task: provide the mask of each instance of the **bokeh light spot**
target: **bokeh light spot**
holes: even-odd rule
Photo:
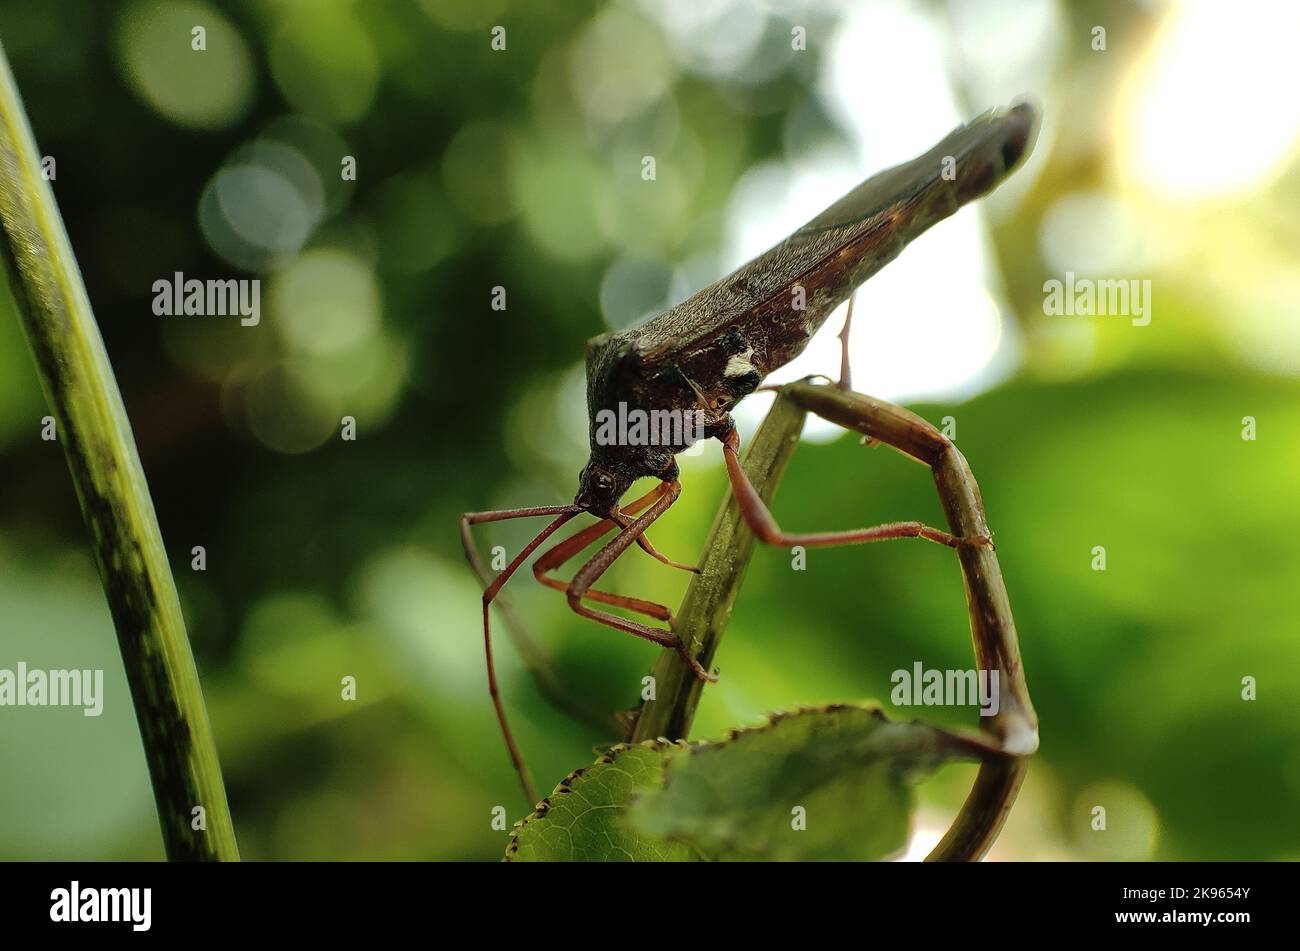
[[[670,55],[657,29],[638,16],[617,7],[610,7],[593,19],[574,43],[570,61],[572,92],[578,102],[593,119],[615,121],[634,116],[653,104],[668,91],[676,71]]]
[[[1155,852],[1159,828],[1159,817],[1150,800],[1131,784],[1115,781],[1094,784],[1081,791],[1075,800],[1071,822],[1078,848],[1092,858],[1115,861],[1149,860]],[[1104,818],[1105,829],[1096,828]]]
[[[200,227],[210,247],[226,261],[246,270],[264,270],[297,254],[324,217],[325,199],[320,173],[299,150],[283,142],[261,138],[238,148],[209,182],[199,199],[198,215]]]
[[[582,260],[594,254],[604,243],[596,225],[595,196],[607,185],[602,172],[580,153],[551,150],[527,150],[515,164],[514,179],[524,223],[535,242],[553,256],[567,260]]]
[[[1107,276],[1120,273],[1131,273],[1148,265],[1152,255],[1144,240],[1143,230],[1133,208],[1111,193],[1098,191],[1076,191],[1064,195],[1049,207],[1042,220],[1039,238],[1041,248],[1051,274],[1060,275],[1072,270],[1081,276]]]
[[[178,125],[201,129],[222,129],[242,119],[250,103],[253,86],[252,61],[244,41],[229,20],[208,5],[184,0],[169,2],[137,2],[125,9],[118,23],[116,42],[120,65],[132,90],[161,115]],[[191,32],[197,25],[205,29],[205,50],[193,50]]]
[[[380,316],[380,292],[370,265],[344,249],[320,248],[303,253],[274,277],[269,295],[276,329],[290,347],[308,353],[335,353],[356,346],[377,330]]]
[[[1187,3],[1171,6],[1147,57],[1131,77],[1117,137],[1124,171],[1136,187],[1174,201],[1237,197],[1266,186],[1294,156],[1300,143],[1300,96],[1268,94],[1300,88],[1300,60],[1294,49],[1300,30],[1300,5],[1256,0],[1238,0],[1229,17],[1213,4]]]
[[[377,52],[363,23],[344,5],[311,5],[285,17],[271,45],[270,64],[273,77],[284,94],[299,110],[327,121],[347,123],[360,118],[370,108],[378,87],[380,68]]]
[[[607,270],[601,285],[600,294],[601,308],[609,328],[620,329],[629,326],[646,317],[665,310],[668,296],[672,286],[674,270],[668,263],[658,258],[642,257],[622,257],[613,262]]]
[[[243,408],[247,426],[256,439],[269,448],[287,454],[300,454],[318,448],[336,431],[340,421],[337,401],[333,407],[325,407],[305,393],[296,382],[290,369],[281,363],[261,370],[243,391]]]

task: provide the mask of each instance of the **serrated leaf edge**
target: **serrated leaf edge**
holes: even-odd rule
[[[627,752],[635,748],[663,751],[671,748],[689,749],[693,746],[685,740],[672,741],[663,736],[655,739],[635,743],[621,742],[612,746],[592,763],[574,770],[564,777],[550,794],[536,804],[532,813],[515,823],[503,860],[510,863],[519,848],[519,836],[530,824],[545,818],[550,809],[552,799],[572,793],[574,783],[595,766],[611,764]]]

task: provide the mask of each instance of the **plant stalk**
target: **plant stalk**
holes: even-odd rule
[[[690,649],[705,669],[710,669],[717,647],[723,636],[757,541],[742,516],[735,496],[728,493],[711,527],[699,573],[692,580],[675,616],[674,630],[687,641]],[[687,739],[704,684],[673,650],[664,650],[652,672],[656,686],[656,699],[642,704],[631,738],[635,741],[658,738]],[[802,432],[806,412],[786,392],[781,390],[757,433],[743,451],[742,467],[766,504],[770,504]]]
[[[5,53],[0,46],[0,249],[17,307],[67,459],[117,633],[151,777],[166,853],[170,860],[238,860],[238,852],[214,742],[174,582],[126,412],[52,190],[42,174],[41,159]]]

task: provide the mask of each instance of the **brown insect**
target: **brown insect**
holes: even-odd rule
[[[673,616],[667,606],[593,588],[603,572],[634,543],[663,563],[690,571],[697,569],[670,561],[652,546],[645,532],[681,495],[676,456],[701,436],[721,441],[731,485],[747,523],[759,538],[773,545],[821,547],[917,536],[951,547],[992,545],[986,535],[961,538],[918,522],[901,522],[848,531],[792,535],[781,530],[743,472],[737,454],[739,440],[729,412],[771,372],[795,359],[834,309],[927,228],[996,187],[1031,149],[1037,117],[1032,105],[1021,103],[985,114],[952,132],[924,155],[869,178],[775,247],[667,312],[635,327],[594,337],[587,344],[586,365],[591,457],[580,474],[578,493],[571,504],[463,514],[459,523],[467,557],[482,579],[488,577],[472,543],[471,524],[545,515],[553,519],[486,587],[482,603],[489,689],[508,750],[530,801],[538,801],[528,771],[511,733],[498,689],[491,648],[489,605],[521,564],[566,522],[587,511],[600,520],[544,552],[532,566],[537,580],[564,593],[575,613],[677,651],[700,679],[714,680],[671,629],[638,622],[591,607],[590,603],[610,605],[669,624]],[[695,426],[669,426],[657,440],[633,439],[605,423],[635,414],[641,419],[691,420]],[[620,531],[566,582],[550,574],[614,527]],[[627,505],[619,503],[633,483],[644,476],[658,478],[660,484]],[[843,354],[840,386],[848,388],[848,341],[852,304],[841,335]]]

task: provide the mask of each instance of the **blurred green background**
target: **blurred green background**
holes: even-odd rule
[[[1027,93],[1046,115],[1033,159],[998,193],[926,235],[864,289],[855,326],[855,386],[947,418],[982,487],[1017,619],[1044,744],[993,858],[1300,858],[1300,447],[1300,117],[1297,13],[1286,4],[1040,3],[422,0],[418,2],[3,2],[0,32],[38,137],[132,421],[195,645],[243,855],[251,859],[498,859],[507,835],[490,827],[492,807],[526,814],[486,693],[476,585],[460,555],[455,522],[461,511],[570,501],[584,457],[583,340],[671,305],[790,231],[869,173],[923,151],[961,120]],[[117,647],[59,445],[39,439],[45,407],[7,292],[0,297],[0,666],[104,667],[107,710],[0,708],[0,858],[160,858],[161,840]],[[972,665],[958,564],[938,546],[904,542],[810,553],[805,572],[771,548],[757,553],[695,726],[701,738],[797,703],[888,697],[893,669]],[[898,456],[812,426],[774,505],[785,527],[814,531],[941,515],[927,475]],[[520,576],[508,592],[574,696],[608,710],[632,707],[657,649],[576,618],[557,595]],[[539,784],[546,789],[611,739],[548,706],[503,636],[497,641],[507,703]],[[263,321],[154,317],[152,283],[178,272],[197,278],[260,277]],[[1151,281],[1151,321],[1045,315],[1043,281],[1066,275]],[[685,496],[652,534],[670,557],[694,560],[726,484],[715,445],[684,463]],[[974,771],[952,766],[922,786],[912,858],[939,839]],[[611,571],[609,588],[676,604],[685,578],[633,551]],[[836,366],[836,316],[785,378]],[[479,532],[480,547],[516,551],[539,525],[514,521]],[[969,726],[971,711],[896,710]],[[750,431],[766,406],[758,396],[739,418]],[[357,441],[339,439],[341,416],[356,417]],[[206,546],[207,571],[190,570],[192,546]],[[357,677],[358,700],[341,701],[339,681]],[[1089,827],[1095,805],[1107,807],[1107,831]],[[1257,678],[1258,699],[1242,700],[1242,678]],[[507,288],[507,310],[490,308],[495,286]]]

